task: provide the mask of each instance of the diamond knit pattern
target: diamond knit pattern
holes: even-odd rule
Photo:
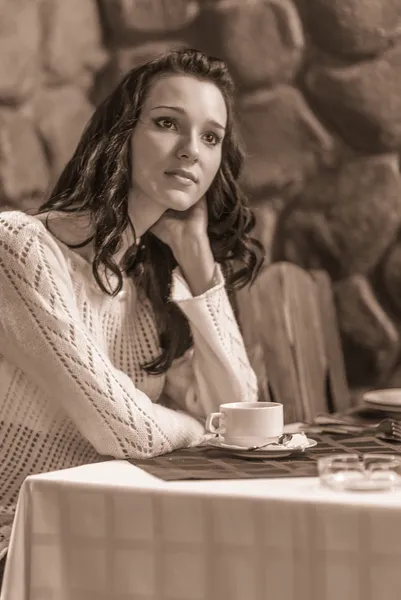
[[[172,301],[177,302],[189,320],[194,339],[194,348],[174,363],[167,374],[157,377],[148,375],[139,366],[158,355],[160,350],[153,311],[148,301],[139,296],[132,281],[124,278],[123,297],[109,297],[97,287],[89,263],[53,237],[39,220],[16,210],[0,214],[0,553],[7,547],[19,488],[29,474],[61,469],[101,460],[106,456],[122,459],[151,457],[200,442],[204,433],[203,417],[223,402],[255,400],[257,393],[256,379],[248,361],[242,339],[225,290],[220,268],[216,269],[217,284],[201,296],[192,297],[178,270],[173,276]]]

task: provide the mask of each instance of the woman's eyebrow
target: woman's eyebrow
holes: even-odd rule
[[[151,111],[162,108],[165,109],[170,109],[185,115],[187,115],[186,111],[183,108],[169,105],[159,105],[152,108]],[[208,119],[207,121],[209,124],[214,126],[224,131],[225,131],[225,127],[216,121],[212,119]]]

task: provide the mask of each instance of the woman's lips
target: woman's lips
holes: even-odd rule
[[[182,182],[193,183],[197,183],[197,179],[195,175],[191,172],[183,169],[174,169],[164,172],[169,176],[173,176],[178,180]]]
[[[194,185],[194,181],[186,177],[176,174],[171,173],[167,173],[166,175],[173,178],[178,182],[183,185],[187,186],[191,186]]]

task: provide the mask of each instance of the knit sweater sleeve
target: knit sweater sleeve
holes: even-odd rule
[[[193,347],[181,358],[175,361],[168,372],[164,392],[165,396],[175,404],[198,416],[204,416],[219,409],[220,404],[228,402],[236,402],[257,401],[258,389],[256,376],[249,362],[245,346],[225,288],[225,281],[220,267],[217,263],[214,285],[202,295],[193,297],[187,284],[179,268],[174,271],[171,298],[180,308],[189,320],[194,342]]]
[[[57,244],[41,225],[20,218],[8,219],[0,215],[0,345],[2,353],[8,360],[21,369],[66,413],[83,435],[100,454],[121,458],[145,458],[194,444],[203,436],[204,429],[198,420],[188,414],[155,404],[135,386],[130,378],[115,367],[92,339],[78,312],[72,281],[63,255]]]

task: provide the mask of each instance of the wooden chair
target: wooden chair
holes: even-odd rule
[[[347,383],[330,279],[324,271],[306,271],[292,263],[278,262],[265,267],[253,287],[238,291],[236,295],[236,305],[238,317],[251,363],[258,377],[259,385],[259,397],[261,401],[274,400],[284,403],[285,422],[308,421],[314,418],[318,413],[343,411],[350,407],[350,392]]]

